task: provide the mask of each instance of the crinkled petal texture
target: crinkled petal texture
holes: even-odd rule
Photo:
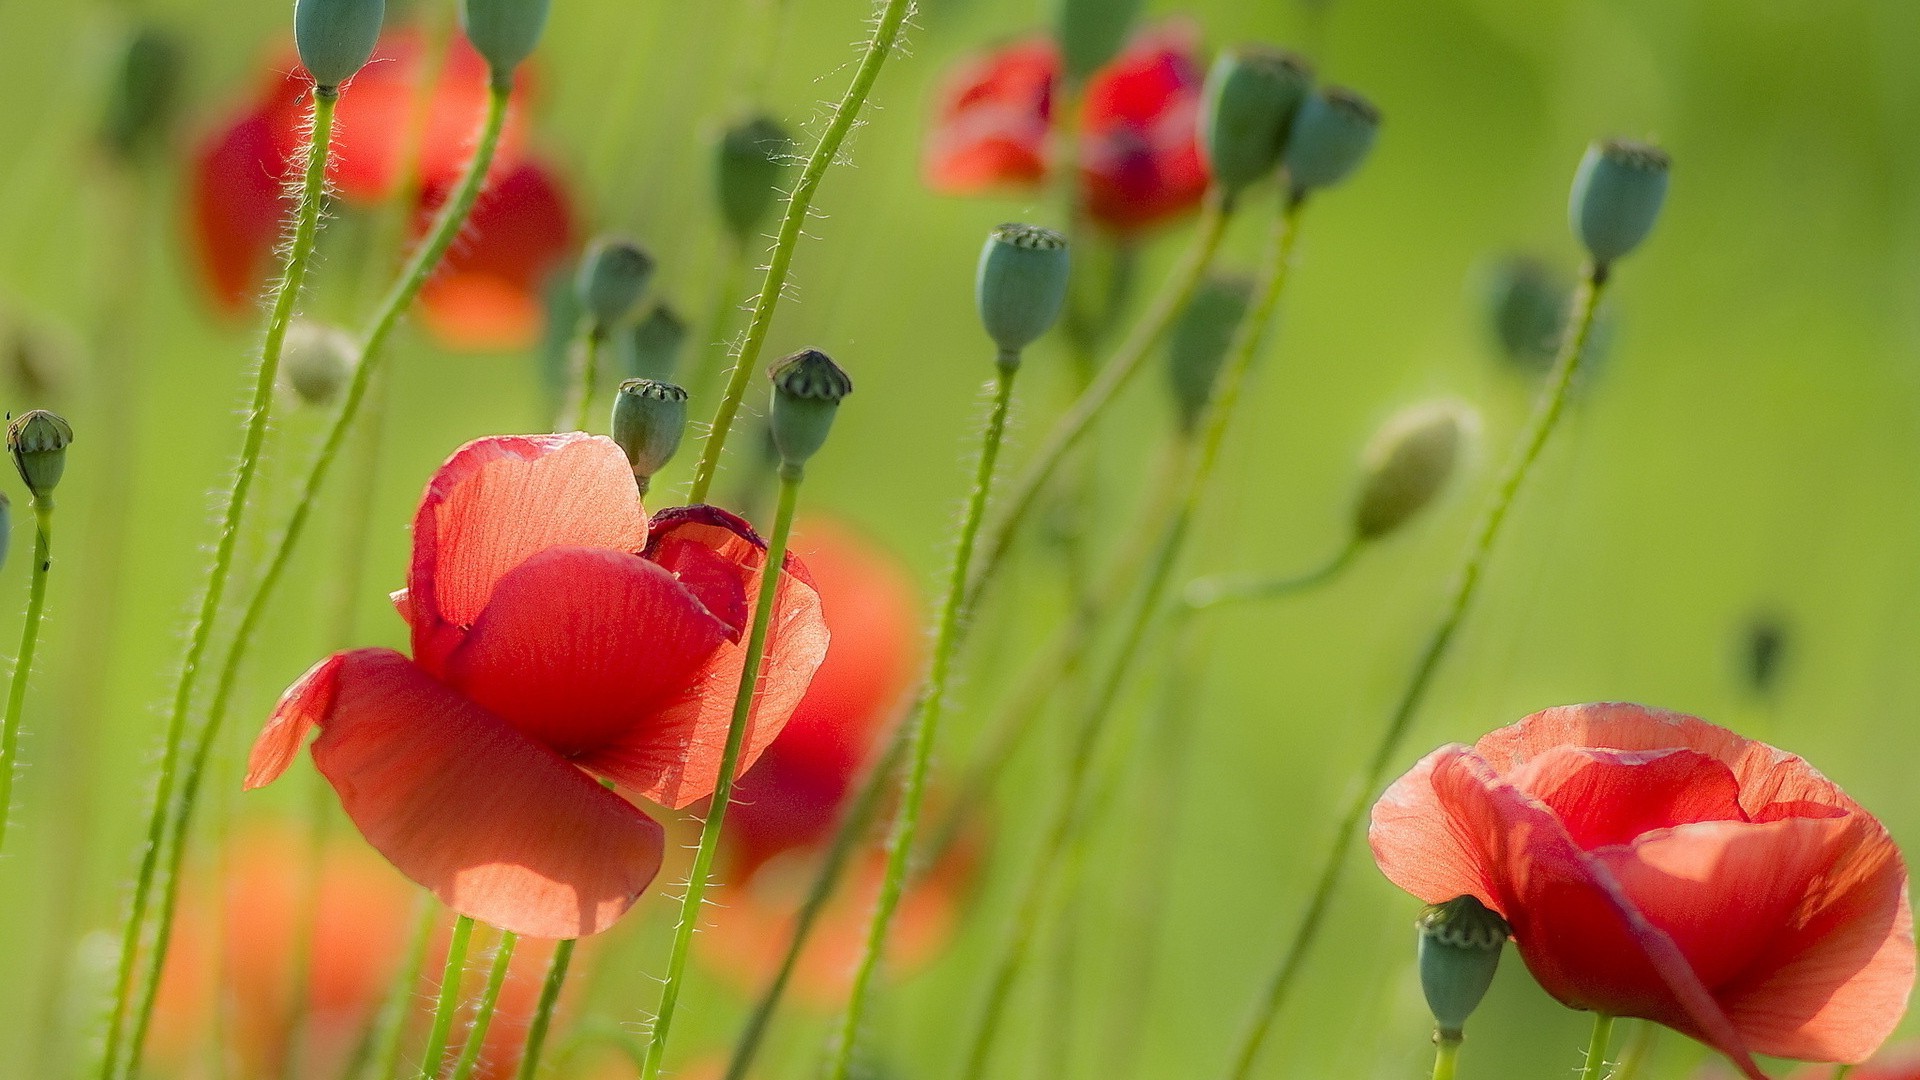
[[[1208,173],[1198,145],[1198,120],[1204,74],[1197,33],[1189,26],[1174,24],[1154,28],[1140,35],[1127,49],[1088,81],[1082,106],[1079,164],[1082,195],[1089,217],[1109,230],[1123,235],[1137,232],[1198,208],[1207,188]]]
[[[1651,1019],[1711,1043],[1751,1077],[1762,1077],[1753,1053],[1820,1061],[1861,1062],[1879,1047],[1902,1017],[1914,978],[1913,933],[1904,862],[1882,825],[1802,759],[1694,718],[1630,705],[1604,704],[1547,710],[1465,746],[1442,747],[1394,784],[1375,806],[1370,836],[1377,862],[1389,879],[1430,904],[1471,893],[1508,918],[1527,966],[1547,991],[1571,1006]]]
[[[925,150],[924,169],[929,187],[946,194],[976,194],[1001,188],[1032,187],[1044,180],[1049,166],[1048,142],[1055,93],[1061,72],[1061,58],[1050,38],[1027,39],[965,62],[953,72],[943,88]]]

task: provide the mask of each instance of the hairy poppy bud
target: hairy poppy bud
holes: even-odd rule
[[[381,31],[384,17],[385,0],[296,0],[294,15],[294,37],[300,60],[322,90],[333,90],[363,67],[371,57]]]
[[[102,131],[105,143],[121,159],[131,159],[162,140],[178,105],[186,53],[177,40],[154,26],[143,26],[126,39],[114,69]]]
[[[659,380],[670,380],[676,371],[688,332],[687,324],[673,309],[664,303],[655,305],[647,315],[635,323],[624,339],[626,352],[626,369],[632,377]]]
[[[978,265],[976,284],[977,307],[986,331],[1001,349],[1003,362],[1016,362],[1019,352],[1048,331],[1058,320],[1066,299],[1070,262],[1067,239],[1060,233],[1043,227],[1013,223],[994,228],[984,246]]]
[[[1217,374],[1249,305],[1252,293],[1252,281],[1239,277],[1205,279],[1169,332],[1167,350],[1169,382],[1182,431],[1192,433],[1209,402]]]
[[[822,351],[807,349],[790,355],[774,364],[769,372],[774,387],[769,418],[769,430],[784,467],[796,468],[805,464],[822,446],[829,432],[840,400],[853,391],[851,378]]]
[[[1143,5],[1143,0],[1057,0],[1056,33],[1067,77],[1077,83],[1085,80],[1118,54],[1130,35],[1132,27]]]
[[[796,145],[786,129],[769,117],[759,116],[731,126],[723,135],[717,148],[714,177],[719,206],[726,228],[744,245],[767,217],[779,195]]]
[[[1605,140],[1590,145],[1580,164],[1570,193],[1569,214],[1573,231],[1599,265],[1604,266],[1637,248],[1651,231],[1659,215],[1667,191],[1670,160],[1667,154],[1651,144],[1627,140]]]
[[[1295,196],[1336,184],[1346,178],[1365,160],[1375,140],[1381,118],[1377,109],[1359,93],[1340,87],[1325,87],[1304,101],[1293,123],[1283,158]]]
[[[289,389],[305,404],[317,407],[330,405],[352,377],[357,346],[353,336],[334,326],[304,319],[296,319],[288,327],[283,349],[282,378]]]
[[[63,417],[46,410],[32,410],[12,419],[7,429],[7,445],[24,483],[37,502],[48,502],[65,469],[66,448],[73,442],[73,429]]]
[[[1511,929],[1505,919],[1469,894],[1426,908],[1416,923],[1419,932],[1418,961],[1422,987],[1442,1039],[1458,1041],[1465,1023],[1490,987]]]
[[[1364,476],[1354,510],[1353,524],[1357,538],[1371,541],[1394,531],[1433,502],[1458,467],[1476,422],[1471,408],[1457,401],[1444,400],[1413,406],[1390,419],[1372,439],[1362,457]]]
[[[1506,257],[1486,271],[1484,297],[1489,328],[1502,354],[1513,366],[1529,371],[1543,371],[1551,367],[1564,333],[1572,294],[1571,283],[1540,260],[1522,255]]]
[[[1261,47],[1246,47],[1223,52],[1210,71],[1202,99],[1201,141],[1215,180],[1229,197],[1274,172],[1286,143],[1292,121],[1312,90],[1313,77],[1310,65],[1299,56],[1280,50]]]
[[[613,408],[611,427],[612,437],[623,449],[644,495],[651,477],[671,460],[680,445],[686,421],[688,394],[680,386],[636,377],[620,383]]]
[[[465,35],[488,64],[496,87],[507,85],[515,69],[532,53],[542,33],[549,12],[549,0],[462,0],[461,21]]]
[[[594,243],[582,260],[576,281],[576,287],[581,305],[589,320],[590,332],[604,336],[610,329],[626,320],[638,304],[650,281],[655,267],[653,258],[637,245],[624,239],[602,238]]]

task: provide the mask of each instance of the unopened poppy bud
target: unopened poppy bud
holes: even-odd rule
[[[780,194],[796,144],[785,128],[769,117],[759,116],[734,125],[724,133],[717,148],[714,176],[719,207],[727,228],[740,243],[746,243],[769,214]]]
[[[1490,987],[1511,929],[1505,919],[1469,894],[1428,907],[1415,923],[1419,931],[1418,962],[1422,986],[1441,1039],[1458,1041],[1466,1022]]]
[[[1215,181],[1229,197],[1274,172],[1286,143],[1292,121],[1312,90],[1313,75],[1309,63],[1292,53],[1263,47],[1248,47],[1224,51],[1210,70],[1202,100],[1201,141]]]
[[[178,105],[184,66],[184,50],[176,39],[153,26],[144,26],[127,38],[115,65],[102,132],[107,146],[122,159],[134,158],[147,148],[161,142]]]
[[[1580,163],[1570,194],[1569,210],[1571,227],[1598,265],[1604,266],[1636,249],[1651,231],[1659,215],[1668,187],[1670,160],[1665,152],[1648,143],[1616,139],[1592,143]]]
[[[1572,294],[1571,283],[1540,260],[1526,256],[1510,256],[1488,270],[1483,288],[1489,327],[1503,355],[1513,366],[1530,371],[1543,371],[1550,367],[1563,337]]]
[[[768,372],[774,386],[768,427],[784,468],[802,467],[822,446],[830,430],[840,400],[853,391],[851,378],[823,352],[808,348],[778,361]]]
[[[322,90],[331,91],[360,70],[372,56],[384,19],[385,0],[295,0],[294,31],[296,47],[301,62]]]
[[[67,448],[73,441],[73,429],[63,417],[46,410],[32,410],[12,419],[7,430],[7,445],[23,481],[37,503],[50,499],[63,474]]]
[[[655,267],[653,258],[631,241],[615,238],[604,238],[595,242],[582,259],[576,282],[576,289],[592,333],[602,335],[628,318],[640,301],[652,277]]]
[[[1067,239],[1060,233],[1043,227],[1015,223],[1002,225],[993,230],[985,244],[978,265],[976,284],[977,307],[986,331],[1001,349],[1002,363],[1015,363],[1019,352],[1048,331],[1057,322],[1066,300],[1070,262]]]
[[[287,387],[306,405],[324,407],[333,403],[352,376],[357,346],[352,336],[340,328],[304,319],[296,319],[288,326],[282,353],[282,377]]]
[[[1353,525],[1357,539],[1374,540],[1399,528],[1434,501],[1458,467],[1475,426],[1475,413],[1461,402],[1446,400],[1413,406],[1390,419],[1375,436],[1362,455],[1363,479],[1354,510]]]
[[[669,381],[675,374],[688,333],[687,323],[665,303],[655,305],[647,315],[636,322],[625,338],[627,353],[627,370],[632,377]]]
[[[1287,142],[1283,160],[1295,197],[1341,182],[1363,162],[1373,146],[1382,116],[1367,99],[1350,89],[1326,86],[1309,97],[1300,107]]]
[[[1056,34],[1067,77],[1075,83],[1083,82],[1117,55],[1125,45],[1144,0],[1056,0]]]
[[[1252,284],[1247,278],[1234,277],[1205,279],[1169,332],[1167,348],[1169,383],[1182,431],[1192,433],[1209,403],[1217,375],[1251,300]]]
[[[461,11],[462,28],[475,49],[487,61],[495,86],[503,86],[509,83],[513,72],[533,51],[543,31],[549,12],[549,0],[463,0]]]
[[[665,382],[636,378],[622,382],[616,395],[611,424],[612,437],[625,453],[643,493],[647,490],[648,481],[671,460],[680,445],[686,421],[688,394],[681,387]]]

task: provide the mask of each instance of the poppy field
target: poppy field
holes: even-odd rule
[[[1891,0],[1267,0],[736,0],[698,5],[597,0],[96,0],[0,7],[0,380],[10,469],[1,490],[0,1080],[945,1080],[1276,1077],[1885,1080],[1920,1077],[1908,847],[1920,838],[1920,511],[1920,307],[1920,15]]]

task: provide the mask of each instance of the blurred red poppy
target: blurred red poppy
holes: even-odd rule
[[[384,648],[338,653],[312,668],[284,695],[253,749],[246,786],[259,787],[282,773],[316,723],[313,758],[368,841],[406,874],[462,914],[532,937],[575,937],[604,930],[628,909],[660,868],[661,826],[598,781],[676,809],[712,794],[725,742],[766,547],[743,521],[705,505],[664,511],[648,522],[624,454],[610,438],[571,434],[482,438],[456,451],[430,482],[414,523],[409,586],[394,598],[412,633],[412,658]],[[802,564],[790,555],[784,570],[740,769],[751,765],[785,725],[827,650],[819,599]]]
[[[1465,746],[1443,746],[1393,785],[1374,808],[1371,838],[1376,860],[1389,879],[1429,903],[1470,893],[1507,918],[1524,961],[1545,990],[1570,1007],[1654,1020],[1718,1048],[1749,1077],[1764,1080],[1752,1053],[1814,1061],[1858,1062],[1874,1054],[1903,1015],[1916,968],[1905,864],[1883,825],[1802,759],[1689,716],[1616,703],[1549,709]]]
[[[344,206],[371,206],[404,195],[411,198],[414,235],[422,234],[468,159],[487,98],[487,65],[462,37],[452,42],[432,86],[424,86],[433,50],[422,34],[405,31],[389,35],[340,96],[328,176]],[[572,248],[574,227],[569,201],[553,172],[522,154],[524,91],[518,87],[488,188],[457,245],[422,298],[428,326],[447,346],[463,348],[521,348],[538,336],[540,290]],[[198,151],[192,181],[193,229],[214,300],[228,313],[245,312],[271,272],[271,255],[291,206],[290,185],[295,178],[310,81],[289,57],[262,83],[254,102],[235,119],[206,137]],[[406,169],[417,135],[417,187],[405,192]]]
[[[1197,140],[1199,104],[1204,75],[1196,33],[1181,23],[1146,30],[1086,83],[1078,120],[1076,156],[1080,202],[1091,221],[1117,235],[1132,235],[1198,207],[1209,180]],[[942,94],[925,152],[925,172],[933,189],[948,194],[977,194],[998,188],[1035,186],[1045,180],[1050,166],[1049,144],[1061,72],[1060,54],[1050,39],[1036,37],[969,61],[953,74]]]

